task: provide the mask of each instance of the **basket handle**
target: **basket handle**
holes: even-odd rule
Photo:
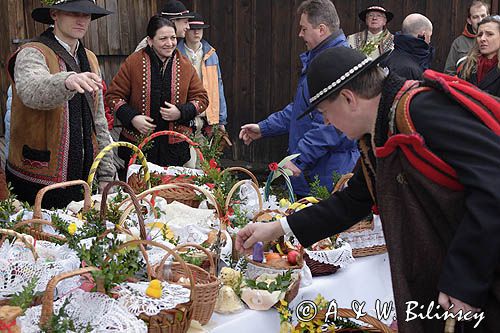
[[[24,235],[9,229],[0,229],[0,234],[16,237],[17,238],[23,242],[25,246],[29,248],[35,260],[36,261],[37,261],[39,257],[34,247],[28,238]],[[3,242],[3,238],[0,244],[0,246]]]
[[[110,190],[113,186],[117,186],[122,187],[124,191],[128,194],[137,213],[139,224],[140,234],[142,239],[146,239],[147,235],[145,227],[144,220],[143,215],[142,217],[141,207],[137,198],[134,192],[130,186],[126,183],[122,181],[113,181],[108,183],[104,189],[102,196],[100,211],[100,216],[102,221],[104,222],[106,216],[107,210],[107,197]]]
[[[142,150],[144,146],[155,138],[161,136],[172,136],[182,140],[186,142],[190,145],[193,146],[198,155],[200,162],[204,160],[203,154],[202,154],[200,149],[198,148],[199,144],[191,140],[190,138],[183,134],[175,131],[163,130],[164,131],[159,131],[152,134],[144,139],[137,147]],[[138,154],[135,154],[130,158],[128,166],[134,164]]]
[[[42,300],[42,306],[39,326],[43,327],[49,322],[53,315],[54,291],[58,283],[63,280],[71,277],[88,273],[100,270],[95,267],[85,267],[87,268],[82,268],[69,272],[62,273],[53,277],[48,283],[44,294]]]
[[[332,194],[337,192],[341,190],[346,184],[348,181],[353,175],[353,173],[349,173],[342,175],[340,179],[336,183],[332,192]]]
[[[377,319],[367,314],[359,318],[359,320],[372,326],[376,329],[383,333],[394,333],[394,331]],[[356,318],[356,313],[351,309],[339,308],[338,311],[338,316],[345,318]]]
[[[258,186],[259,184],[257,179],[253,173],[247,169],[242,167],[230,167],[225,169],[220,173],[222,174],[226,172],[240,172],[244,173],[250,177],[253,183],[254,183]]]
[[[83,186],[84,192],[84,202],[83,211],[86,212],[91,208],[91,194],[89,185],[82,180],[71,180],[73,181],[62,182],[49,185],[39,190],[36,196],[35,201],[33,215],[33,219],[42,219],[42,206],[41,208],[43,198],[46,193],[51,190],[73,186],[79,185]]]
[[[11,228],[14,230],[19,230],[23,228],[25,226],[34,224],[39,225],[46,225],[51,226],[55,228],[53,224],[51,222],[41,219],[29,219],[17,223]],[[50,236],[57,240],[62,242],[66,242],[68,240],[63,236],[54,234]],[[40,231],[39,229],[38,232],[42,232],[40,227]]]
[[[210,265],[209,273],[215,276],[215,268],[216,270],[214,259],[213,261],[212,253],[205,248],[195,243],[186,243],[177,246],[172,250],[177,252],[181,249],[191,247],[191,248],[195,248],[202,251],[207,255]],[[167,256],[166,256],[164,257],[163,257],[156,271],[157,272],[160,279],[163,278],[163,268],[167,258]]]
[[[238,182],[230,189],[230,190],[226,199],[224,210],[226,212],[227,212],[233,195],[240,186],[247,183],[247,180],[242,180]],[[262,197],[260,193],[259,188],[257,184],[253,182],[249,183],[253,188],[256,191],[259,205],[259,211],[262,211],[263,207],[263,202]]]
[[[127,147],[134,151],[137,155],[144,169],[144,180],[148,188],[150,187],[150,174],[146,159],[142,151],[136,146],[128,142],[120,141],[109,144],[104,148],[103,148],[95,158],[90,170],[87,182],[91,188],[98,167],[101,161],[108,152],[115,148],[122,147]]]
[[[160,248],[167,252],[167,255],[163,258],[166,259],[170,255],[172,255],[186,273],[189,279],[190,289],[191,289],[190,298],[192,300],[194,299],[195,287],[194,280],[192,275],[191,270],[189,270],[187,265],[184,261],[175,251],[160,243],[152,241],[146,240],[132,240],[122,244],[116,248],[115,253],[129,246],[135,245],[140,246],[148,245]],[[148,260],[146,258],[146,261],[149,278],[151,278],[152,269],[150,265]],[[110,258],[109,256],[104,260],[109,260]]]

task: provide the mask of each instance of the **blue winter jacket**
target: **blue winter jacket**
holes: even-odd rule
[[[306,77],[307,69],[313,58],[326,49],[338,46],[348,46],[345,35],[340,31],[328,38],[313,49],[300,55],[301,60],[303,65],[294,101],[278,112],[273,113],[266,119],[258,123],[263,137],[289,134],[288,154],[300,153],[299,157],[292,162],[303,172],[299,177],[291,177],[294,192],[298,195],[305,196],[310,192],[308,182],[312,181],[315,175],[319,176],[322,185],[327,186],[331,191],[333,183],[332,176],[334,171],[343,174],[350,172],[353,168],[359,156],[356,141],[350,140],[341,132],[331,125],[325,125],[322,115],[315,109],[310,115],[297,121],[297,117],[303,113],[309,105],[309,94]]]

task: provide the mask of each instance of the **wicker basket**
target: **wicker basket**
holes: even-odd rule
[[[46,326],[50,321],[53,315],[54,299],[54,292],[58,283],[63,280],[75,276],[85,274],[95,271],[97,271],[100,269],[93,267],[86,267],[73,271],[61,274],[56,276],[50,280],[47,286],[42,302],[42,306],[40,320],[40,327]]]
[[[215,263],[210,252],[204,248],[196,244],[191,243],[187,243],[182,245],[177,246],[174,251],[189,247],[195,248],[204,252],[207,257],[210,264],[209,272],[197,266],[187,263],[187,265],[193,276],[195,284],[195,295],[193,299],[194,305],[192,319],[199,321],[203,326],[209,322],[214,310],[219,289],[221,285],[220,281],[216,276],[216,270]],[[178,281],[180,277],[185,277],[178,263],[173,263],[172,268],[172,281]],[[164,266],[167,256],[154,269],[155,274],[161,281],[163,278],[163,274]],[[188,286],[183,283],[182,285],[186,287]]]
[[[191,271],[188,266],[175,251],[162,244],[156,242],[144,240],[133,240],[122,244],[116,249],[116,252],[131,246],[153,246],[161,248],[167,252],[167,256],[172,255],[179,266],[179,271],[189,279],[190,299],[189,301],[178,305],[173,309],[165,310],[160,311],[157,315],[149,316],[143,313],[137,316],[147,324],[149,333],[185,333],[189,328],[193,314],[194,308],[194,301],[196,298],[196,294],[195,281]],[[155,275],[153,269],[150,265],[146,254],[145,257],[149,280]]]
[[[324,263],[311,259],[307,253],[304,253],[304,260],[307,265],[311,271],[312,276],[323,276],[330,275],[336,272],[340,267],[338,266],[333,265]]]
[[[84,190],[84,205],[82,210],[84,214],[89,211],[92,205],[91,196],[91,191],[89,186],[84,180],[73,180],[49,185],[39,190],[36,196],[33,211],[33,218],[18,223],[13,226],[13,229],[20,231],[33,237],[38,240],[42,240],[61,243],[66,242],[66,238],[62,236],[45,232],[41,229],[43,225],[53,226],[51,222],[43,219],[42,210],[42,203],[44,195],[49,191],[56,189],[69,187],[70,186],[82,186]]]
[[[352,248],[353,257],[360,257],[373,255],[380,254],[387,252],[386,245],[378,245],[376,246],[360,248]],[[342,233],[353,233],[362,232],[370,230],[374,230],[374,220],[371,216],[362,220],[354,225]],[[338,180],[333,189],[332,194],[336,192],[344,189],[347,185],[348,180],[353,176],[353,173],[349,173],[344,175]]]
[[[171,188],[158,191],[157,195],[164,198],[169,203],[175,200],[192,207],[197,208],[200,203],[194,191],[188,188]],[[139,144],[138,148],[141,149],[155,138],[161,136],[172,136],[186,142],[194,148],[201,163],[204,159],[203,156],[199,148],[197,148],[198,144],[193,141],[183,134],[173,131],[166,130],[153,133],[153,134],[146,138]],[[136,193],[139,193],[147,189],[144,182],[138,173],[130,176],[128,180],[129,183]],[[195,183],[190,177],[179,177],[177,178],[172,178],[167,184],[185,183],[192,184]],[[134,154],[129,161],[129,166],[135,163],[136,158],[136,154]],[[156,176],[160,176],[157,173]]]

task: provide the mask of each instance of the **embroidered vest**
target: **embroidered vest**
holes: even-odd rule
[[[10,146],[7,166],[12,173],[21,178],[30,182],[46,185],[67,181],[69,142],[69,113],[67,101],[62,105],[50,110],[43,110],[33,109],[23,104],[17,93],[12,72],[11,74],[12,86],[12,106]],[[64,61],[58,57],[54,51],[44,44],[37,42],[33,42],[24,45],[13,54],[9,60],[9,65],[12,69],[13,65],[20,50],[27,47],[34,48],[42,53],[51,74],[55,74],[67,70]],[[100,75],[98,60],[92,51],[85,49],[92,72]],[[98,106],[98,99],[93,95],[91,109],[95,119]],[[98,147],[95,133],[92,133],[92,140],[94,147]]]

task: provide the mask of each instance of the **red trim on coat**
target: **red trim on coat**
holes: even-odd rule
[[[385,158],[394,152],[397,148],[401,149],[412,166],[414,167],[425,176],[436,183],[456,191],[463,190],[463,185],[458,182],[458,178],[454,169],[426,148],[423,138],[417,134],[407,135],[401,134],[391,136],[383,147],[379,147],[375,149],[375,156],[378,158]]]

